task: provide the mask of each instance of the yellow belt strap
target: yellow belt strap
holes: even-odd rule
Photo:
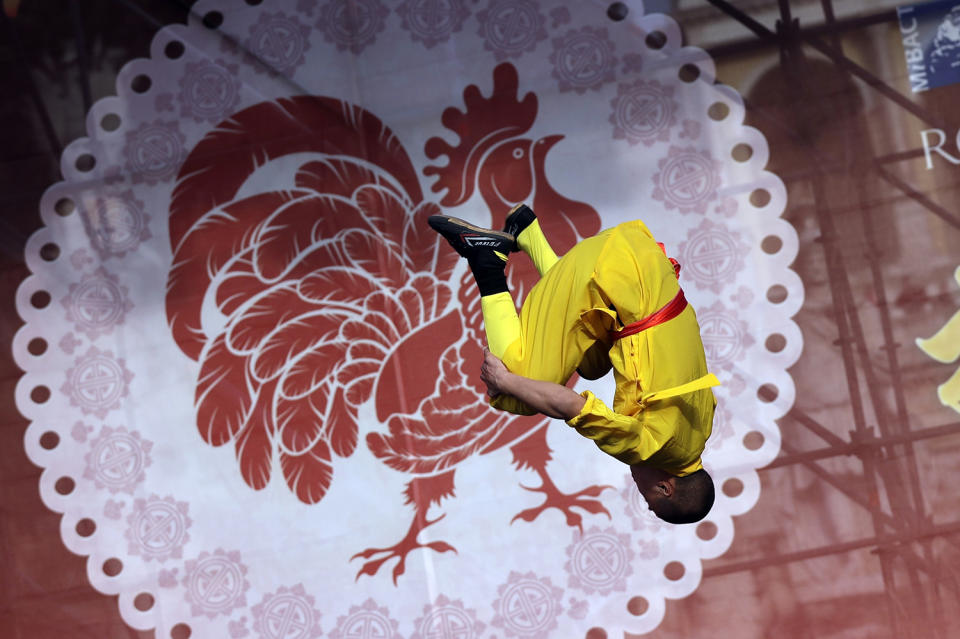
[[[642,395],[640,401],[641,409],[645,408],[649,403],[669,398],[720,385],[719,379],[713,373],[709,373],[697,379],[682,385],[656,391],[647,392]]]

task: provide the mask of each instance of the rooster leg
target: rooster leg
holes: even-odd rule
[[[394,546],[382,548],[369,548],[354,555],[351,560],[359,558],[371,560],[364,563],[356,575],[358,580],[362,574],[375,575],[386,561],[396,558],[397,562],[392,571],[393,582],[396,586],[398,577],[405,572],[405,561],[408,554],[418,548],[428,548],[437,552],[457,551],[453,546],[443,541],[420,543],[417,539],[421,531],[444,518],[444,514],[432,520],[427,519],[427,511],[432,503],[438,503],[442,497],[452,494],[453,484],[453,471],[436,477],[420,478],[411,480],[406,491],[408,502],[414,504],[415,514],[406,535]]]
[[[556,508],[564,514],[568,526],[575,526],[582,531],[582,516],[572,509],[578,508],[588,513],[597,514],[602,513],[611,518],[610,513],[597,497],[605,490],[614,488],[608,485],[593,485],[571,494],[561,492],[547,472],[546,466],[551,458],[550,450],[546,442],[546,426],[511,448],[519,468],[527,467],[532,468],[540,477],[541,485],[536,487],[520,486],[526,490],[543,493],[546,497],[540,506],[521,511],[510,522],[520,519],[531,522],[548,509]]]

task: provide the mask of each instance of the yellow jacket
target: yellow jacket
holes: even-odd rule
[[[616,390],[612,410],[588,390],[581,394],[587,400],[579,415],[566,422],[581,434],[593,440],[601,450],[628,464],[641,462],[680,476],[702,469],[701,454],[711,431],[716,401],[710,387],[719,383],[715,376],[708,374],[704,351],[694,309],[688,305],[677,317],[612,343],[609,355],[615,378]],[[609,306],[596,305],[580,314],[582,325],[595,339],[608,342],[610,332],[648,316],[671,301],[680,288],[672,265],[641,221],[622,224],[604,233],[606,240],[590,275],[591,299],[609,301]]]

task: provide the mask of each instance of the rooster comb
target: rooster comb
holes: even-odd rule
[[[462,111],[455,107],[448,107],[442,114],[442,124],[459,137],[458,146],[452,146],[441,137],[432,137],[425,144],[425,153],[432,161],[445,154],[450,160],[444,165],[429,165],[424,170],[425,175],[438,177],[430,189],[434,192],[447,191],[441,201],[443,206],[456,206],[467,200],[472,194],[479,165],[487,151],[502,141],[519,136],[529,130],[535,120],[538,106],[535,94],[527,93],[522,100],[518,99],[518,72],[511,63],[502,63],[493,70],[493,90],[490,97],[484,97],[477,85],[471,84],[465,88],[463,94],[466,110]]]

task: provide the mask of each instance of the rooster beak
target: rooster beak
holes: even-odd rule
[[[563,139],[564,139],[564,135],[551,135],[540,138],[535,145],[542,148],[538,149],[541,153],[546,152],[550,148]]]

